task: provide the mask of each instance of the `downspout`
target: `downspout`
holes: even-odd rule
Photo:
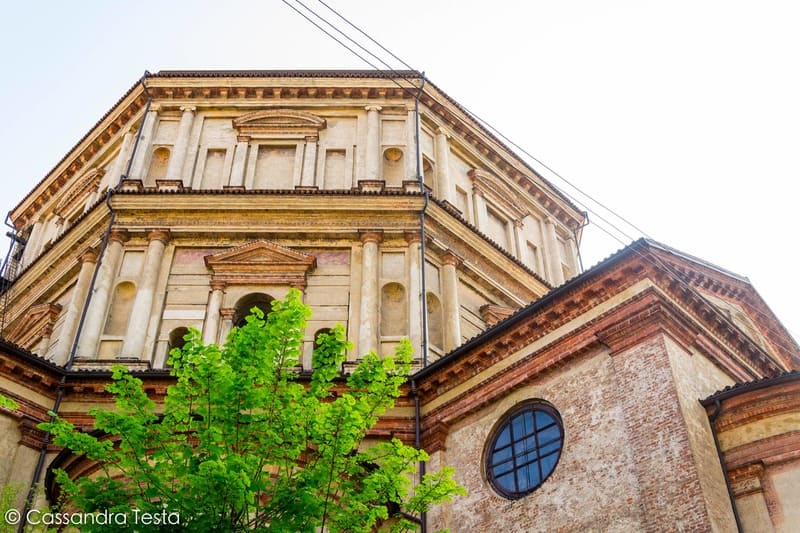
[[[116,218],[116,214],[113,210],[110,201],[111,195],[120,187],[122,180],[129,175],[140,140],[145,120],[151,106],[152,98],[146,86],[145,82],[150,73],[146,70],[140,81],[147,99],[145,108],[133,148],[125,172],[121,175],[116,185],[106,191],[105,202],[110,212],[109,221],[104,233],[98,257],[89,286],[74,338],[57,391],[57,395],[50,416],[50,423],[54,422],[63,399],[67,375],[72,368],[78,344],[96,281],[108,243],[111,230]],[[48,430],[44,435],[37,463],[25,502],[17,532],[23,533],[27,522],[27,515],[31,508],[35,494],[37,482],[41,475],[46,457],[51,435]]]
[[[715,427],[715,422],[721,412],[722,408],[720,400],[716,398],[714,411],[709,417],[712,434],[719,461],[729,497],[738,533],[743,533],[743,528],[735,501],[733,490],[728,477],[723,455],[721,450],[717,433]]]
[[[420,279],[422,324],[422,363],[424,369],[428,364],[429,341],[428,326],[426,271],[425,216],[429,200],[429,194],[425,185],[422,170],[422,156],[420,140],[420,120],[419,101],[425,85],[425,75],[422,71],[420,86],[417,91],[414,102],[415,108],[415,126],[416,170],[417,177],[423,196],[423,206],[419,216],[420,232]],[[419,450],[421,445],[421,424],[419,398],[416,387],[416,381],[412,380],[411,385],[415,408],[415,448]],[[427,533],[427,525],[426,512],[422,512],[419,517],[420,533]],[[418,468],[419,480],[422,481],[426,473],[426,465],[425,461],[420,461]]]

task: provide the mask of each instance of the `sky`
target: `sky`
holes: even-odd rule
[[[748,278],[795,338],[800,338],[800,324],[796,204],[800,174],[800,30],[800,4],[794,1],[642,0],[487,1],[409,0],[383,3],[372,0],[325,0],[330,5],[435,84],[557,173],[531,161],[543,176],[588,208],[590,221],[581,244],[584,266],[588,268],[645,232],[647,236]],[[180,69],[301,69],[372,68],[338,45],[279,0],[213,2],[204,0],[115,2],[86,0],[6,2],[0,28],[0,101],[5,103],[0,139],[0,162],[4,172],[0,214],[10,211],[147,70]],[[576,191],[574,186],[638,227],[629,227]],[[316,0],[300,0],[332,20],[336,17]],[[3,259],[9,244],[4,237],[0,245]],[[390,67],[403,68],[395,59]]]

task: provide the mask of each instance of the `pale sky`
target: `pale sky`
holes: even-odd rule
[[[436,85],[570,181],[635,224],[654,239],[747,277],[797,339],[800,327],[796,205],[800,167],[800,4],[794,1],[540,1],[338,0],[325,0],[413,67],[423,71]],[[0,161],[5,172],[0,212],[8,213],[145,71],[168,69],[247,69],[370,68],[308,23],[279,0],[243,1],[12,2],[5,0],[0,35],[0,100],[6,106],[0,136]],[[587,268],[623,246],[592,225],[585,233],[581,252]],[[574,191],[543,168],[541,174],[572,196]],[[334,19],[316,0],[302,2]],[[0,244],[3,259],[9,246],[5,237]],[[634,229],[623,229],[631,238],[641,236]],[[590,212],[589,221],[602,222]]]

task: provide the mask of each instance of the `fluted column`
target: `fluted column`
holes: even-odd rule
[[[379,106],[366,106],[367,114],[367,131],[365,147],[365,164],[366,174],[365,178],[368,180],[375,180],[380,179],[380,118],[379,113],[382,108]]]
[[[438,189],[436,194],[439,198],[448,202],[452,205],[456,205],[455,198],[455,190],[451,179],[449,162],[450,154],[448,136],[444,129],[440,127],[436,132],[435,141],[437,180]]]
[[[378,351],[378,313],[379,309],[378,292],[379,250],[378,245],[382,237],[381,231],[369,231],[361,233],[361,240],[363,244],[362,259],[362,281],[360,311],[359,343],[358,348],[360,355],[370,351]]]
[[[580,268],[581,268],[578,249],[576,239],[574,235],[570,235],[567,239],[567,243],[571,258],[572,266],[574,271],[573,275],[580,273]]]
[[[407,111],[406,133],[405,176],[405,180],[418,180],[417,171],[417,162],[418,152],[416,144],[417,137],[415,109],[411,105]],[[421,163],[420,165],[420,173],[421,171]]]
[[[523,219],[518,219],[513,221],[513,240],[516,247],[516,258],[524,262],[525,260],[526,245],[523,233],[524,225]]]
[[[77,355],[86,357],[95,356],[100,336],[105,323],[106,313],[114,279],[123,253],[123,243],[130,239],[127,230],[116,228],[110,232],[109,241],[100,266],[93,290],[84,324],[79,339]]]
[[[166,173],[167,180],[182,180],[182,171],[185,160],[196,109],[194,106],[181,106],[182,114],[178,129],[177,137],[173,146]]]
[[[35,222],[28,238],[24,254],[23,266],[30,264],[37,255],[42,241],[43,223],[41,219],[40,219]]]
[[[141,358],[153,303],[158,275],[164,250],[170,236],[169,230],[151,230],[148,234],[149,243],[145,255],[144,264],[137,289],[121,353],[122,356]]]
[[[462,262],[457,256],[450,252],[446,252],[442,258],[442,289],[444,320],[444,351],[449,352],[461,344],[460,317],[460,310],[458,296],[458,278],[457,267]]]
[[[91,247],[82,253],[79,259],[81,265],[77,280],[72,292],[70,300],[67,306],[59,337],[59,341],[56,345],[52,358],[56,364],[66,364],[73,343],[75,334],[91,281],[92,273],[97,260],[97,252]]]
[[[475,185],[473,189],[474,217],[474,224],[482,232],[486,233],[488,229],[488,213],[483,191]]]
[[[554,285],[561,285],[564,281],[563,273],[561,266],[560,254],[557,236],[554,222],[552,218],[548,216],[543,220],[545,248],[544,253],[545,259],[545,263],[548,273],[548,279]]]
[[[220,308],[221,326],[217,342],[221,345],[225,342],[233,327],[233,320],[236,310],[235,308]]]
[[[316,162],[317,154],[317,147],[318,137],[314,136],[307,136],[305,139],[305,146],[303,156],[303,162],[300,186],[313,186],[315,181]]]
[[[409,338],[417,358],[422,358],[422,338],[423,334],[422,325],[422,313],[421,264],[421,234],[418,232],[405,232],[405,238],[408,244],[408,251],[407,276],[409,315]]]
[[[140,138],[132,164],[129,179],[141,179],[144,183],[146,177],[144,174],[145,170],[144,165],[151,148],[153,135],[158,116],[159,107],[153,104],[143,120],[144,120],[140,134]]]
[[[235,187],[243,187],[244,185],[246,163],[250,137],[246,136],[237,136],[237,140],[232,167],[230,182],[230,186]]]
[[[226,285],[224,281],[213,280],[210,285],[211,289],[205,316],[204,322],[202,339],[205,344],[216,343],[218,339],[220,318],[220,312],[223,300],[224,292]]]
[[[116,187],[120,180],[121,176],[127,169],[127,163],[132,146],[133,145],[136,133],[135,131],[128,131],[123,136],[119,152],[109,172],[101,183],[100,188],[105,181],[110,189]]]

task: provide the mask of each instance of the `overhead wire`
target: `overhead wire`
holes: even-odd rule
[[[459,103],[459,107],[469,116],[483,127],[523,153],[571,188],[621,221],[647,239],[651,239],[646,232],[572,183],[545,163],[508,137],[490,123]],[[561,190],[566,197],[623,236],[632,242],[625,242],[601,224],[596,223],[593,225],[626,248],[636,239],[572,194]],[[697,296],[713,306],[711,302],[669,265],[656,256],[651,259],[635,248],[634,250],[641,258],[655,267],[660,267],[668,272],[673,278],[682,283]],[[386,70],[378,68],[329,32],[325,30],[294,7],[286,0],[281,0],[287,5],[342,46],[361,59],[384,77],[405,91],[409,90],[392,77],[386,75]],[[317,1],[406,67],[409,65],[352,22],[321,0]],[[294,0],[316,17],[352,42],[357,42],[324,17],[298,0]],[[389,64],[361,45],[356,45],[394,73],[399,74]],[[770,338],[771,343],[791,353],[797,350]],[[774,317],[750,306],[751,311],[771,321]],[[785,336],[787,332],[780,332],[769,326],[762,328],[779,337]],[[723,313],[723,318],[737,329],[742,330]],[[422,87],[421,92],[432,98],[434,97]]]

